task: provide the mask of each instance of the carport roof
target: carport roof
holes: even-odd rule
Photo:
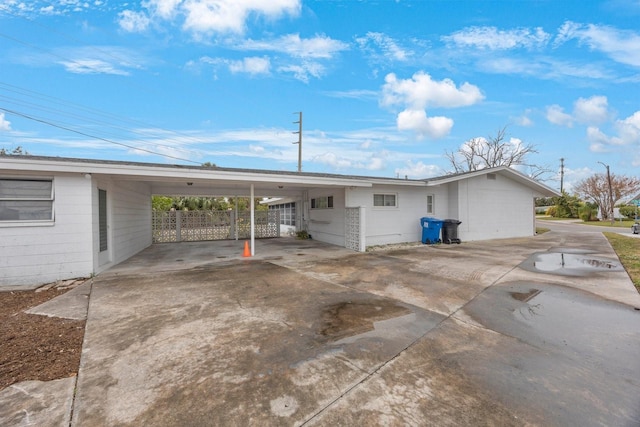
[[[190,182],[195,183],[214,183],[231,188],[245,187],[252,183],[263,189],[278,189],[284,186],[300,188],[305,187],[370,187],[376,184],[388,185],[431,186],[444,184],[490,173],[505,175],[514,180],[537,191],[542,196],[559,196],[558,192],[515,170],[505,166],[427,179],[408,179],[320,173],[234,168],[211,166],[164,164],[121,161],[22,155],[0,156],[0,169],[23,172],[70,173],[92,174],[116,176],[118,179],[144,181],[161,185]]]

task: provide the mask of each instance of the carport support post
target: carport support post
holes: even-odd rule
[[[255,215],[254,211],[255,207],[254,192],[254,184],[251,184],[250,189],[250,227],[251,233],[250,231],[251,239],[251,256],[255,256]]]

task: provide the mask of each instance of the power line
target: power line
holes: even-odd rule
[[[0,111],[2,111],[44,124],[78,134],[84,136],[117,145],[140,151],[146,152],[152,154],[174,159],[192,163],[199,165],[201,163],[195,161],[157,152],[143,148],[133,146],[93,135],[67,127],[53,123],[16,111],[0,107]]]

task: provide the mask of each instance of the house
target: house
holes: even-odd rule
[[[164,195],[268,197],[281,199],[275,206],[288,204],[288,220],[296,230],[306,230],[314,239],[360,251],[365,251],[367,246],[417,241],[421,238],[420,218],[428,216],[461,220],[458,235],[463,241],[528,236],[535,234],[534,198],[560,195],[556,191],[510,168],[501,167],[425,180],[421,180],[241,169],[31,156],[2,156],[0,160],[0,287],[40,284],[62,279],[87,276],[99,273],[127,259],[153,243],[151,195]],[[252,252],[255,226],[252,213],[251,220]]]

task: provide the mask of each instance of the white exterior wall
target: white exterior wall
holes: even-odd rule
[[[129,258],[152,244],[151,205],[151,189],[148,184],[126,181],[113,181],[102,179],[97,179],[92,200],[95,213],[93,220],[93,241],[94,260],[96,267],[96,272],[102,271]],[[108,232],[108,246],[107,253],[99,254],[98,200],[98,199],[98,189],[107,190]]]
[[[311,190],[308,193],[309,202],[308,231],[314,240],[316,240],[340,246],[344,246],[345,242],[345,238],[344,234],[345,230],[345,192],[344,188],[336,188],[332,189],[326,188]],[[310,209],[310,199],[323,196],[333,196],[333,208],[319,209]]]
[[[64,279],[90,276],[93,272],[92,241],[92,207],[88,202],[91,198],[91,180],[79,174],[57,175],[53,180],[54,192],[54,221],[43,225],[30,224],[12,225],[0,225],[0,287],[33,286]],[[46,179],[53,176],[41,176]]]
[[[444,186],[424,187],[376,185],[371,188],[356,188],[347,190],[347,207],[364,207],[366,219],[366,236],[365,245],[369,246],[420,241],[422,236],[422,230],[420,222],[421,217],[434,217],[441,218],[448,215],[448,194]],[[373,207],[374,194],[395,194],[397,207]],[[427,197],[430,193],[434,195],[434,214],[427,213]]]
[[[457,216],[452,212],[452,218],[462,221],[458,229],[459,238],[464,241],[531,236],[535,234],[534,194],[533,190],[499,174],[495,174],[496,180],[489,179],[484,175],[473,178],[458,181],[458,201],[459,211]]]

